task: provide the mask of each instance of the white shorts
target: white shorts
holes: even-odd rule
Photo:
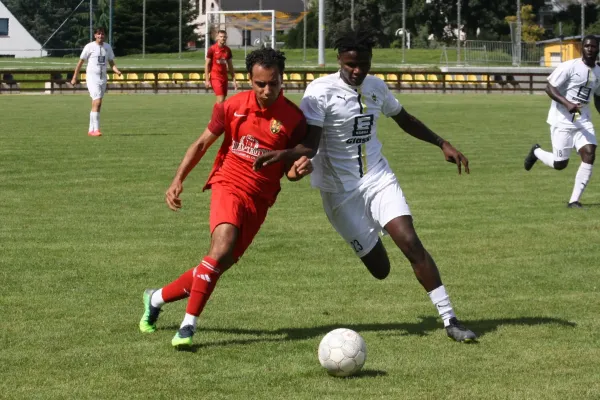
[[[94,100],[101,99],[104,95],[106,91],[107,86],[107,82],[105,81],[100,81],[88,80],[87,85],[88,90],[93,101]]]
[[[385,160],[385,165],[381,170],[373,173],[369,179],[356,189],[348,192],[332,193],[321,191],[321,195],[325,212],[330,222],[335,229],[352,248],[358,257],[363,257],[369,253],[378,242],[380,233],[385,234],[384,228],[387,223],[397,217],[411,214],[410,210],[398,181]]]
[[[574,148],[578,151],[584,146],[590,144],[597,145],[597,142],[594,129],[591,125],[574,128],[567,128],[555,126],[551,126],[551,136],[554,158],[555,161],[562,161],[570,159],[571,150]]]

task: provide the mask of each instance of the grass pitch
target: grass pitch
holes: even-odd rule
[[[173,214],[165,205],[162,197],[186,149],[208,123],[213,95],[121,95],[108,93],[102,110],[103,138],[86,137],[90,102],[89,96],[0,96],[0,397],[8,399],[132,399],[139,398],[316,399],[389,398],[400,399],[593,399],[600,394],[599,297],[600,183],[593,177],[583,199],[587,210],[566,209],[579,161],[575,158],[566,170],[557,172],[538,164],[527,174],[521,163],[533,142],[549,147],[549,130],[544,121],[550,101],[542,96],[401,95],[401,103],[470,157],[472,174],[458,177],[455,167],[443,161],[440,150],[407,136],[386,119],[379,128],[385,152],[408,198],[420,237],[437,262],[459,317],[481,337],[478,345],[462,345],[447,340],[435,310],[398,249],[385,237],[393,268],[388,280],[374,280],[328,223],[321,208],[318,192],[310,189],[308,180],[285,184],[260,233],[240,263],[224,275],[200,320],[195,352],[174,352],[169,343],[184,314],[184,302],[166,306],[155,334],[143,335],[138,330],[144,288],[162,286],[199,262],[209,245],[208,212],[210,194],[200,192],[217,148],[217,144],[186,180],[182,211]],[[323,335],[335,327],[349,327],[363,335],[369,349],[365,369],[352,379],[331,379],[319,366],[315,349]]]

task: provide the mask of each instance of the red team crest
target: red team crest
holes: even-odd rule
[[[275,119],[273,119],[271,120],[270,129],[271,133],[276,134],[277,134],[281,131],[282,125],[283,124],[279,121]]]

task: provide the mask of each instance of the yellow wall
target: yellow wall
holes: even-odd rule
[[[544,63],[546,67],[556,66],[557,62],[552,60],[551,53],[555,53],[560,54],[562,49],[562,62],[581,57],[581,42],[578,40],[574,41],[564,41],[562,44],[558,43],[550,43],[545,45],[544,50]]]

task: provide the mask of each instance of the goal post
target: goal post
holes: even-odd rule
[[[270,46],[275,49],[277,45],[276,38],[276,17],[277,11],[273,10],[245,10],[241,11],[207,11],[205,17],[205,55],[210,45],[211,37],[211,33],[221,30],[226,30],[231,27],[242,30],[243,34],[242,41],[244,46],[247,47],[249,39],[245,32],[250,31],[270,32]],[[260,45],[264,44],[261,41]]]

